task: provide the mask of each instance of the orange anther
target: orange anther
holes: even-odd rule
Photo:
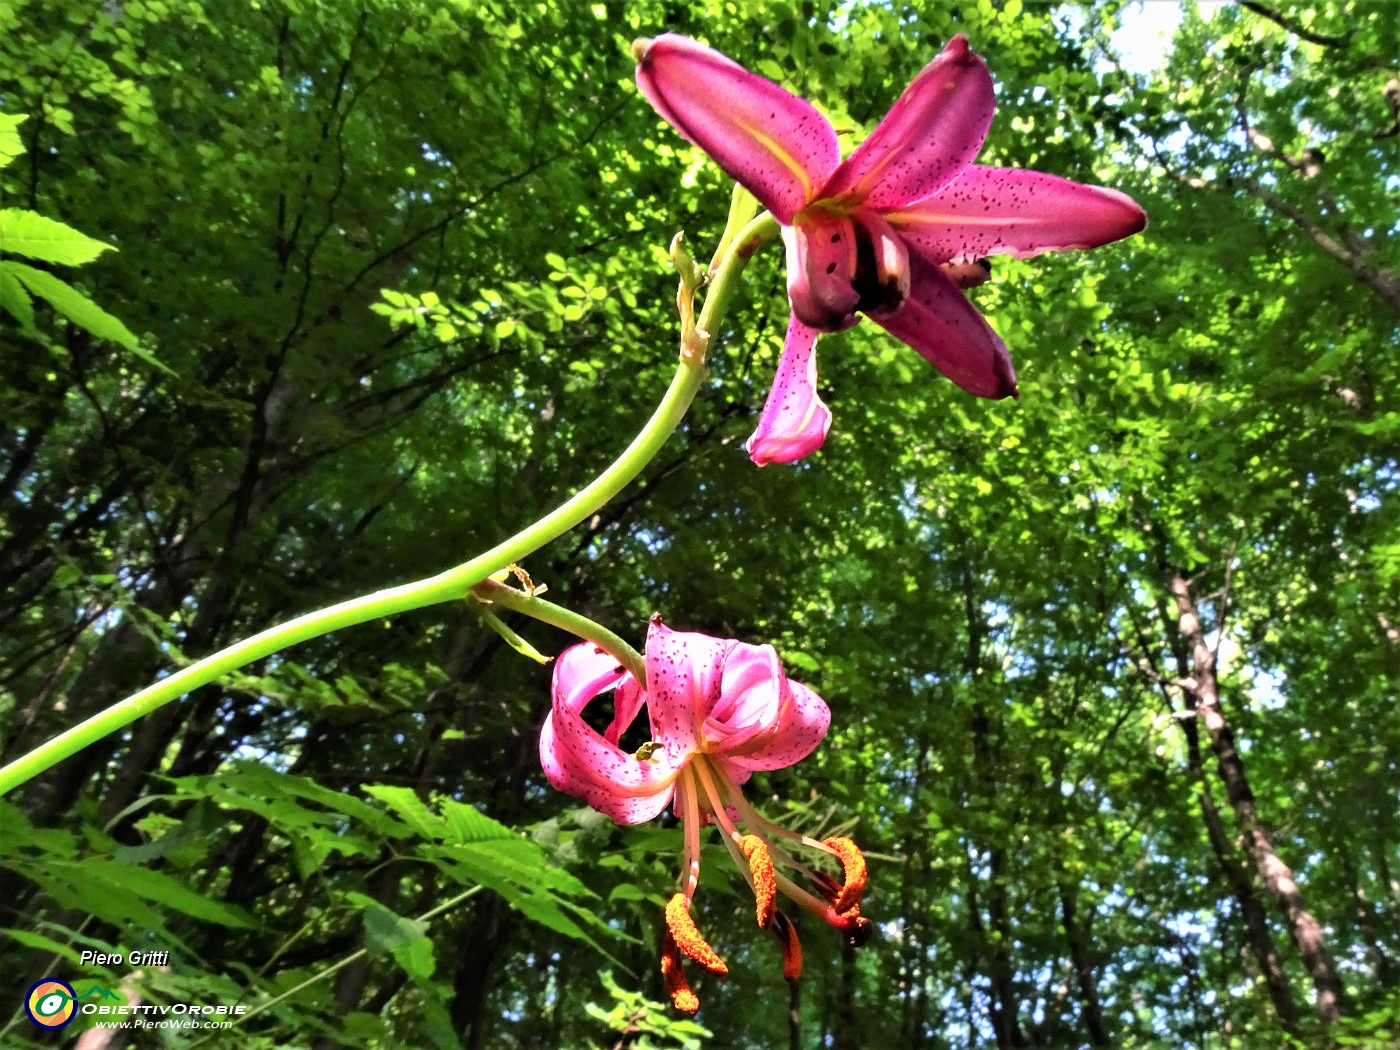
[[[695,1013],[699,1006],[698,998],[687,982],[682,969],[679,950],[673,937],[668,933],[663,937],[660,967],[663,978],[674,1005],[679,1010],[686,1013]]]
[[[727,965],[700,933],[689,913],[689,900],[684,893],[677,892],[668,903],[665,910],[666,923],[671,936],[682,953],[714,973],[724,975],[728,973]]]
[[[770,927],[778,938],[783,952],[783,975],[787,981],[795,981],[800,978],[803,965],[803,957],[802,950],[795,927],[789,919],[781,912],[775,912]]]
[[[866,862],[860,850],[851,839],[843,837],[835,837],[824,840],[823,844],[833,851],[842,864],[844,873],[844,883],[840,891],[832,901],[833,908],[839,913],[844,913],[858,904],[866,886],[867,878]]]
[[[760,928],[766,927],[772,919],[775,912],[777,887],[774,863],[766,843],[758,836],[750,834],[741,837],[736,845],[748,861],[752,878],[756,901],[756,918]]]

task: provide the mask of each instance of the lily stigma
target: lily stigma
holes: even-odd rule
[[[997,399],[1017,395],[1016,375],[1006,346],[962,292],[987,280],[990,254],[1027,258],[1046,251],[1092,248],[1135,234],[1147,225],[1143,211],[1131,198],[1115,190],[1081,184],[1047,173],[974,164],[992,121],[995,88],[985,62],[960,33],[919,73],[866,140],[843,162],[833,125],[809,103],[717,52],[681,35],[669,34],[633,42],[638,87],[660,116],[757,198],[783,228],[791,315],[776,377],[747,448],[755,464],[795,461],[822,446],[832,417],[816,390],[815,344],[819,334],[846,330],[863,314],[911,347],[960,387],[982,398]]]
[[[859,912],[867,875],[864,856],[852,840],[840,836],[817,840],[769,822],[745,799],[741,787],[755,771],[781,770],[807,757],[823,739],[830,725],[830,709],[815,692],[785,676],[774,648],[670,629],[653,616],[646,642],[644,685],[598,647],[584,643],[566,650],[555,663],[551,710],[540,736],[540,761],[552,786],[580,798],[621,825],[640,824],[660,814],[668,804],[683,824],[684,858],[678,888],[665,908],[666,931],[661,941],[661,971],[675,1007],[690,1013],[700,1005],[681,968],[685,957],[714,974],[727,974],[728,966],[700,932],[689,910],[699,884],[702,834],[711,822],[754,894],[756,923],[779,939],[786,979],[797,980],[803,963],[795,924],[777,905],[780,896],[835,928],[855,947],[868,941],[873,924]],[[652,739],[635,753],[623,752],[618,742],[645,706]],[[582,717],[588,703],[611,692],[615,714],[601,734]],[[795,855],[797,846],[828,856],[841,871],[840,879],[809,866]]]

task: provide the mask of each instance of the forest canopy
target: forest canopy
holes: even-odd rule
[[[0,799],[5,1046],[145,1047],[750,1048],[1391,1046],[1400,1041],[1400,402],[1400,21],[1390,0],[928,4],[781,0],[506,4],[497,0],[17,1],[0,10],[0,739],[6,763],[178,669],[292,617],[461,565],[550,511],[609,467],[660,403],[690,337],[671,246],[677,232],[702,269],[726,231],[735,182],[638,92],[632,40],[675,32],[709,45],[816,106],[850,155],[918,73],[961,33],[991,71],[996,109],[978,162],[1112,188],[1147,212],[1146,231],[1091,250],[996,258],[962,287],[1011,352],[1019,397],[974,398],[875,322],[821,334],[817,389],[832,418],[824,444],[796,462],[755,466],[746,453],[785,345],[789,254],[776,236],[753,253],[709,339],[692,406],[637,479],[494,585],[526,596],[446,601],[322,634],[231,672],[83,747]],[[784,980],[788,943],[754,927],[754,895],[716,826],[693,836],[673,811],[624,827],[542,769],[540,739],[559,655],[579,639],[518,610],[540,594],[651,655],[648,630],[773,645],[785,673],[824,701],[831,727],[801,760],[759,766],[743,794],[769,820],[817,842],[859,842],[866,862],[865,942],[793,912],[805,959],[800,980]],[[95,1007],[59,1036],[27,1018],[22,993],[55,979],[78,1001],[227,1006],[230,1029],[97,1029]],[[657,968],[683,851],[705,870],[689,915],[727,963],[727,979],[686,964],[701,1010],[678,1013]],[[621,745],[649,761],[645,732]]]

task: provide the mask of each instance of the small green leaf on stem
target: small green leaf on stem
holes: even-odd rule
[[[515,632],[498,617],[487,608],[487,603],[474,596],[469,596],[467,600],[472,610],[482,622],[493,630],[515,651],[541,664],[548,664],[553,658],[541,653]]]

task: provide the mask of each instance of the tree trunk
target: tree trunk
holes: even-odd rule
[[[1200,764],[1199,736],[1195,725],[1187,722],[1188,744],[1198,781],[1198,798],[1209,843],[1239,909],[1249,949],[1258,966],[1282,1028],[1291,1035],[1297,1035],[1299,1016],[1289,981],[1269,928],[1266,911],[1239,853],[1231,846]]]
[[[856,991],[856,950],[847,944],[843,947],[840,968],[840,984],[836,1001],[836,1012],[832,1042],[833,1050],[860,1050],[860,1035],[855,1003]]]
[[[789,985],[789,998],[787,1018],[788,1026],[788,1044],[789,1050],[802,1050],[800,1001],[801,981],[791,981]]]
[[[1082,1018],[1091,1046],[1110,1046],[1111,1042],[1105,1028],[1094,969],[1087,952],[1087,928],[1081,927],[1077,915],[1077,888],[1062,878],[1057,881],[1062,921],[1066,936],[1071,963],[1076,977],[1083,1009]]]
[[[992,1017],[999,1048],[1021,1048],[1029,1045],[1019,1023],[1019,1005],[1014,972],[1009,950],[1013,935],[1009,916],[1007,887],[1002,870],[1006,853],[1000,847],[991,851],[989,871],[990,875],[988,917],[994,939],[991,959],[993,1004]]]
[[[1367,947],[1367,953],[1377,983],[1383,987],[1389,988],[1395,981],[1395,967],[1378,933],[1373,905],[1367,898],[1358,870],[1344,853],[1340,865],[1349,885],[1353,903],[1353,915],[1357,930]]]
[[[1327,947],[1325,936],[1286,864],[1279,857],[1260,822],[1242,758],[1221,708],[1215,670],[1215,656],[1207,645],[1188,579],[1181,573],[1171,573],[1168,587],[1175,600],[1181,638],[1190,649],[1193,675],[1182,687],[1194,698],[1197,716],[1204,722],[1239,833],[1259,875],[1282,910],[1288,930],[1314,983],[1316,1012],[1326,1025],[1338,1021],[1342,1010],[1343,987]]]

